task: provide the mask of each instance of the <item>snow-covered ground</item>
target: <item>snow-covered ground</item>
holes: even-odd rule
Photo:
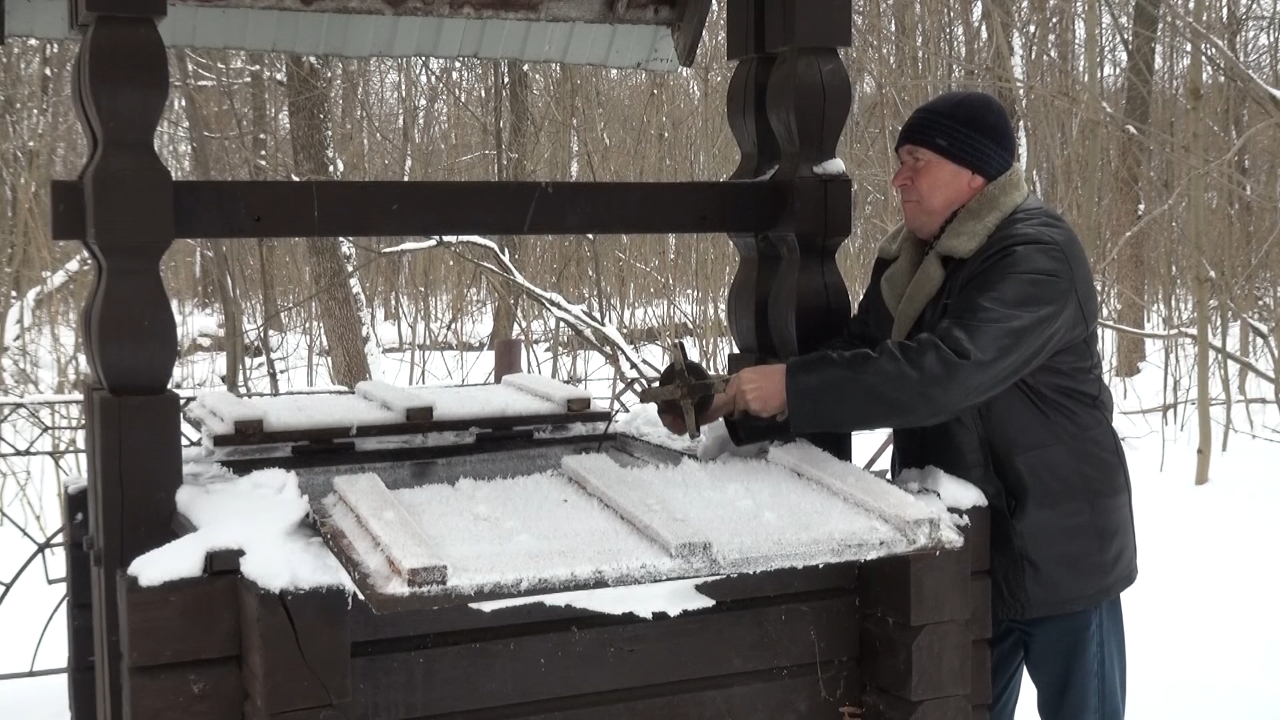
[[[1138,527],[1140,575],[1137,584],[1123,596],[1128,643],[1129,718],[1136,720],[1224,718],[1255,720],[1280,719],[1280,618],[1275,608],[1280,571],[1273,550],[1280,536],[1273,524],[1280,498],[1280,411],[1272,404],[1236,405],[1232,414],[1239,431],[1231,435],[1226,453],[1221,452],[1221,426],[1216,424],[1211,483],[1200,488],[1193,485],[1196,435],[1193,416],[1162,426],[1159,414],[1126,414],[1122,412],[1163,405],[1161,369],[1152,366],[1130,383],[1113,382],[1117,400],[1116,426],[1124,439],[1133,478]],[[62,585],[47,586],[39,562],[0,605],[0,675],[28,670],[41,629],[63,593]],[[67,720],[66,676],[56,675],[25,680],[0,680],[0,718],[19,720]],[[493,366],[488,353],[436,353],[429,374],[438,380],[483,382]],[[0,500],[11,515],[25,512],[13,504],[18,480],[34,483],[46,516],[56,529],[56,482],[46,464],[36,464],[30,476],[0,484]],[[33,547],[9,522],[0,524],[0,580],[6,580],[27,557]],[[36,669],[63,666],[66,658],[65,616],[56,610],[34,665]],[[854,458],[869,458],[883,439],[882,432],[857,436]],[[1034,686],[1025,681],[1018,718],[1036,718]],[[188,357],[188,378],[216,378],[216,370]],[[598,358],[577,372],[601,378],[610,371]],[[399,357],[384,366],[388,382],[406,382],[395,368]],[[49,553],[49,575],[61,576],[61,554]],[[611,383],[602,379],[591,384],[597,398],[609,393]],[[295,369],[285,386],[304,384],[302,372]],[[1253,398],[1269,396],[1259,383],[1251,391]],[[1218,424],[1225,417],[1220,407],[1214,410]],[[650,359],[662,363],[660,350]]]

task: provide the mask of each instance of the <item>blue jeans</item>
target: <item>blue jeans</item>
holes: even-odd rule
[[[1117,597],[1085,611],[1028,620],[995,622],[992,642],[992,700],[990,716],[993,720],[1013,720],[1025,667],[1036,689],[1041,720],[1123,720],[1126,695],[1126,658],[1121,599]]]

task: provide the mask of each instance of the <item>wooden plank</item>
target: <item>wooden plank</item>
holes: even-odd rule
[[[576,455],[563,458],[561,467],[565,475],[582,487],[585,491],[598,498],[646,535],[662,546],[672,556],[683,560],[706,561],[711,559],[712,543],[701,532],[658,498],[643,496],[625,481],[622,467],[610,458],[602,455]]]
[[[968,702],[972,705],[987,705],[991,703],[993,694],[992,679],[991,649],[988,640],[975,640],[972,644],[972,672],[971,687]]]
[[[653,182],[424,181],[191,181],[173,182],[175,236],[184,239],[332,237],[404,237],[478,235],[681,234],[764,231],[773,226],[781,212],[782,188],[777,184],[740,181]],[[78,181],[52,181],[52,232],[55,240],[81,240],[84,236],[84,207]]]
[[[915,702],[902,699],[872,688],[866,694],[863,701],[865,713],[861,716],[863,720],[970,720],[972,709],[965,697],[948,697]]]
[[[788,445],[771,448],[768,455],[770,461],[787,468],[834,492],[840,497],[870,512],[902,533],[909,542],[920,542],[938,536],[941,526],[939,517],[904,490],[850,463],[842,461],[810,444],[804,443],[793,443]]]
[[[975,507],[963,512],[964,516],[969,520],[969,524],[960,528],[964,539],[965,546],[970,556],[970,568],[972,572],[984,572],[990,570],[990,542],[991,524],[990,509],[986,507]]]
[[[857,654],[858,620],[855,600],[850,596],[800,604],[739,610],[587,630],[520,637],[496,641],[450,645],[412,652],[354,659],[354,681],[359,690],[353,712],[363,717],[417,717],[508,705],[788,666],[806,666],[816,673],[818,665],[850,658]],[[502,668],[502,682],[494,682],[490,675],[496,667]]]
[[[792,49],[849,47],[852,43],[852,4],[850,0],[806,0],[800,3],[789,0],[765,0],[766,49],[770,52],[779,52]]]
[[[357,598],[353,602],[350,618],[353,643],[370,642],[370,648],[382,641],[397,642],[434,634],[464,631],[480,636],[476,631],[493,630],[492,637],[531,633],[536,625],[538,632],[552,632],[631,623],[634,619],[626,616],[606,615],[579,608],[527,604],[486,612],[463,605],[425,610],[407,610],[391,613],[375,613],[367,603]],[[850,562],[807,568],[793,568],[730,576],[706,581],[695,586],[698,592],[716,601],[723,607],[745,605],[753,606],[793,604],[849,592],[854,586],[858,563]],[[352,650],[367,654],[373,650]]]
[[[238,659],[233,658],[220,659],[153,667],[127,669],[125,700],[128,720],[226,720],[242,717],[245,698]]]
[[[165,665],[189,661],[236,657],[240,650],[240,632],[237,599],[238,578],[232,575],[177,580],[157,587],[143,588],[130,578],[123,575],[119,584],[121,621],[121,650],[125,663],[130,667]]]
[[[677,58],[682,66],[688,67],[693,64],[703,35],[713,0],[678,0],[676,7],[676,24],[673,29],[673,34]]]
[[[494,418],[466,419],[443,421],[438,420],[358,426],[353,430],[347,427],[267,432],[252,437],[233,434],[229,435],[214,435],[209,439],[215,447],[228,447],[267,444],[281,444],[374,437],[379,437],[477,429],[485,430],[496,429],[503,430],[522,427],[557,426],[582,423],[607,422],[611,416],[607,410],[572,413]]]
[[[505,374],[500,383],[559,405],[567,412],[580,412],[590,409],[592,401],[590,392],[582,388],[566,384],[549,377],[519,372],[512,374]]]
[[[967,554],[959,550],[920,552],[874,559],[864,564],[859,573],[859,597],[864,610],[909,626],[968,619],[975,609]]]
[[[913,627],[904,626],[874,615],[864,616],[862,631],[862,657],[864,678],[873,686],[906,700],[917,701],[969,694],[972,675],[971,641],[965,622],[949,622]]]
[[[96,691],[93,671],[94,643],[90,554],[85,548],[85,540],[88,535],[89,512],[87,487],[65,494],[64,516],[66,524],[64,534],[66,546],[67,607],[69,706],[71,720],[96,720]]]
[[[351,697],[349,625],[345,622],[346,594],[335,591],[312,591],[295,596],[290,603],[276,594],[264,591],[249,581],[243,580],[238,584],[241,617],[243,681],[251,714],[263,716],[299,710],[330,707]]]
[[[970,612],[968,625],[972,639],[990,639],[993,633],[992,602],[992,582],[989,573],[978,573],[971,576],[970,583]]]
[[[352,717],[346,711],[339,707],[324,707],[322,708],[313,708],[274,714],[262,717],[268,720],[347,720]],[[259,720],[250,713],[246,716],[245,720]]]
[[[446,584],[448,576],[447,567],[432,550],[427,539],[417,524],[408,514],[377,475],[369,473],[342,475],[333,478],[333,488],[355,515],[357,519],[377,542],[394,570],[412,587]]]
[[[856,662],[836,662],[734,674],[696,680],[661,684],[605,693],[556,698],[545,701],[436,716],[450,720],[505,720],[512,717],[527,720],[596,720],[601,717],[616,720],[652,720],[656,718],[729,718],[733,719],[758,718],[770,720],[808,718],[836,718],[840,707],[856,703],[860,684]]]
[[[371,380],[358,383],[353,391],[359,396],[398,414],[402,422],[420,422],[433,420],[434,406],[430,399],[384,382]]]

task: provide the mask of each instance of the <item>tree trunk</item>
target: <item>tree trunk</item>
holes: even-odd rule
[[[1188,187],[1190,230],[1193,238],[1191,254],[1194,265],[1194,292],[1196,323],[1196,361],[1198,426],[1199,432],[1195,484],[1202,485],[1208,482],[1212,443],[1211,411],[1209,385],[1209,298],[1208,251],[1204,177],[1197,167],[1205,164],[1205,120],[1202,116],[1203,98],[1203,61],[1200,46],[1193,43],[1188,71],[1187,99],[1189,121],[1191,125],[1190,153],[1194,165]],[[1204,14],[1204,0],[1194,0],[1194,12],[1197,22],[1201,22]]]
[[[254,181],[267,179],[268,157],[268,134],[273,132],[267,109],[267,92],[265,78],[268,55],[261,53],[251,53],[249,57],[250,69],[251,149],[252,157],[249,166],[249,178]],[[275,281],[275,268],[279,267],[277,258],[278,252],[274,241],[259,238],[258,242],[263,312],[266,329],[272,332],[282,333],[284,329]]]
[[[529,72],[522,61],[493,62],[495,99],[494,128],[500,180],[531,180],[531,164],[533,124],[530,102],[530,87]],[[496,302],[490,348],[496,348],[499,341],[512,339],[514,331],[519,297],[514,288],[495,286],[494,291]],[[505,236],[497,239],[498,245],[508,252],[513,264],[519,265],[520,240],[513,236]],[[503,123],[503,63],[507,82],[506,95],[510,110],[510,117],[507,123]],[[504,139],[504,124],[509,128]]]
[[[1020,118],[1018,98],[1017,79],[1013,62],[1013,47],[1015,27],[1014,16],[1015,7],[1012,0],[984,0],[984,7],[991,47],[991,55],[990,66],[997,96],[1008,113],[1017,137]]]
[[[1127,130],[1122,141],[1120,190],[1122,227],[1130,227],[1141,220],[1146,210],[1142,192],[1142,176],[1149,148],[1142,134],[1148,130],[1151,119],[1151,94],[1161,0],[1136,0],[1134,6],[1126,76],[1124,113]],[[1145,329],[1146,283],[1146,263],[1143,230],[1131,236],[1119,255],[1119,308],[1117,320],[1119,324],[1137,329]],[[1145,359],[1145,342],[1143,338],[1131,335],[1121,335],[1118,340],[1118,359],[1117,376],[1134,377]]]
[[[350,387],[371,377],[361,334],[361,322],[353,297],[339,245],[333,238],[308,238],[307,245],[315,287],[317,305],[329,353],[331,379],[335,384]],[[302,180],[331,179],[332,138],[329,121],[328,68],[324,61],[311,58],[290,57],[287,62],[287,88],[290,134],[295,174]]]
[[[238,393],[240,386],[240,369],[244,356],[244,333],[240,306],[237,302],[229,255],[233,251],[225,241],[204,241],[213,261],[213,280],[224,320],[225,385],[229,393]],[[212,165],[208,146],[209,138],[201,102],[191,78],[190,66],[191,55],[184,53],[178,69],[189,133],[192,168],[196,178],[204,180],[212,177]]]

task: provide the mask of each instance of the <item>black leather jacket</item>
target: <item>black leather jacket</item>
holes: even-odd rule
[[[788,432],[796,435],[894,428],[893,470],[932,465],[975,484],[986,493],[992,513],[993,612],[997,618],[1030,618],[1080,610],[1117,595],[1137,579],[1136,549],[1129,477],[1122,445],[1112,425],[1112,397],[1103,379],[1097,339],[1098,302],[1088,261],[1080,242],[1066,221],[1032,194],[997,226],[982,246],[967,259],[944,259],[945,280],[903,341],[889,340],[893,320],[879,289],[889,261],[877,259],[866,291],[843,336],[822,350],[787,362]],[[730,432],[744,443],[761,438],[744,436]]]

